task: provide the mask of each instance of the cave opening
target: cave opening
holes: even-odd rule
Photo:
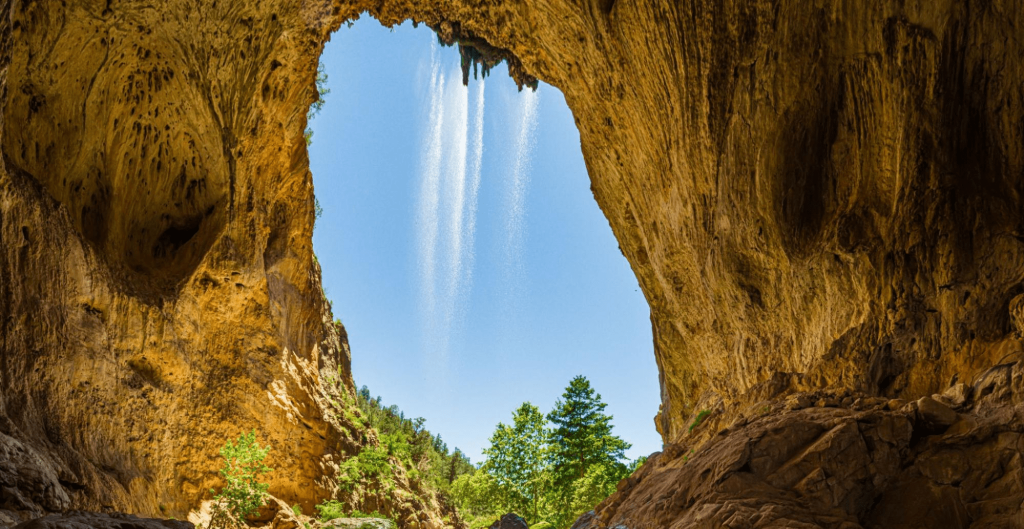
[[[625,457],[633,460],[662,448],[653,420],[660,402],[648,304],[591,191],[575,123],[560,91],[549,85],[520,89],[501,64],[487,76],[469,74],[468,86],[462,83],[466,54],[440,44],[434,30],[407,22],[390,30],[367,17],[336,31],[320,59],[329,93],[320,112],[311,120],[309,154],[317,200],[322,210],[312,236],[327,298],[348,332],[356,387],[367,386],[372,396],[399,407],[406,416],[426,418],[426,427],[478,463],[498,422],[508,423],[514,409],[527,400],[547,414],[575,375],[585,375],[607,405],[617,435],[632,444]]]

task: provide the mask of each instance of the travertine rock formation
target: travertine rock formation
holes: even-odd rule
[[[168,2],[4,1],[0,3],[0,107],[2,111],[0,207],[0,522],[72,508],[182,517],[220,484],[218,448],[242,431],[256,428],[261,443],[270,446],[271,492],[306,510],[334,492],[336,463],[367,442],[340,414],[352,385],[345,331],[333,322],[319,283],[319,269],[312,255],[313,195],[303,134],[306,110],[316,94],[312,77],[322,45],[332,27],[331,6],[322,3]],[[415,510],[437,522],[437,509],[399,491],[374,503],[396,517]]]
[[[663,399],[657,425],[668,444],[693,443],[687,429],[699,409],[716,410],[722,423],[754,403],[778,401],[790,392],[822,390],[915,400],[1020,358],[1024,285],[1024,126],[1024,4],[1007,1],[698,1],[618,0],[480,2],[475,0],[267,1],[76,2],[0,0],[0,47],[3,68],[0,203],[0,347],[3,391],[0,431],[40,461],[39,486],[21,495],[40,509],[111,506],[151,514],[161,501],[180,509],[211,485],[214,445],[242,428],[260,427],[276,448],[274,494],[306,503],[328,491],[330,466],[348,438],[320,420],[328,413],[326,374],[341,372],[341,386],[350,383],[345,347],[325,310],[311,253],[312,194],[302,134],[320,48],[332,29],[365,9],[387,25],[411,18],[432,26],[446,42],[478,43],[486,58],[509,57],[511,75],[524,84],[537,77],[562,89],[577,121],[594,192],[651,305]],[[791,412],[749,424],[745,442],[730,434],[721,456],[762,443],[772,421],[805,421],[808,447],[833,430],[841,439],[870,439],[881,422],[919,431],[909,412]],[[925,486],[894,470],[883,481],[842,485],[854,496],[844,516],[875,516],[858,501],[900,483]],[[615,515],[651,525],[657,515],[637,502],[619,506]],[[662,466],[680,465],[686,456],[669,450],[644,471],[669,483]],[[920,457],[912,438],[892,437],[893,461]],[[770,451],[757,479],[769,479],[789,454]],[[989,446],[990,436],[956,439],[958,449]],[[697,516],[701,503],[676,505],[679,516]],[[3,471],[4,483],[21,483],[18,471]],[[872,458],[886,448],[870,445],[858,454]],[[770,486],[795,491],[788,478]],[[1014,429],[1021,419],[1000,414]]]

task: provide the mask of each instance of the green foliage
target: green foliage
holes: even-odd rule
[[[576,517],[595,505],[591,505],[583,511],[575,510],[609,480],[614,484],[627,475],[628,468],[622,463],[624,453],[631,445],[611,433],[611,416],[603,413],[607,405],[601,401],[601,396],[594,391],[585,377],[576,376],[546,418],[554,424],[549,436],[550,445],[549,460],[552,477],[551,487],[554,498],[554,509],[550,519],[556,527],[568,527]],[[578,496],[576,491],[578,487],[588,487],[593,494]],[[592,470],[600,473],[587,478]]]
[[[473,529],[490,526],[493,521],[506,511],[502,511],[502,493],[495,479],[488,472],[480,471],[469,474],[464,474],[455,479],[451,486],[451,497],[459,508],[459,513],[469,525]]]
[[[326,522],[334,519],[346,517],[344,510],[344,504],[336,500],[327,500],[315,506],[319,518],[321,522]]]
[[[292,507],[293,514],[297,517],[301,516],[302,514],[302,509],[300,505],[296,504],[295,503]]]
[[[472,529],[488,527],[498,516],[511,511],[525,517],[533,528],[566,529],[583,513],[594,508],[598,503],[615,491],[617,483],[642,465],[646,457],[625,464],[624,452],[630,445],[612,433],[611,416],[604,414],[605,405],[584,376],[573,379],[553,410],[545,417],[537,407],[525,402],[514,412],[511,426],[499,422],[485,452],[487,459],[477,472],[459,477],[452,484],[451,495],[462,515]]]
[[[694,429],[700,426],[703,422],[711,413],[709,410],[701,410],[697,416],[691,424],[689,428],[689,432],[692,433]]]
[[[316,80],[315,81],[317,93],[317,99],[311,105],[307,117],[307,122],[312,121],[312,119],[320,113],[325,102],[325,96],[330,93],[330,89],[326,87],[328,77],[326,73],[324,65],[321,63],[318,67]],[[304,133],[304,138],[308,147],[312,141],[313,131],[308,126]]]
[[[483,467],[486,472],[493,476],[502,494],[502,512],[514,512],[523,516],[529,524],[539,520],[541,496],[544,488],[545,471],[545,462],[547,455],[547,431],[545,427],[546,421],[544,416],[537,407],[527,402],[522,404],[513,414],[513,426],[508,426],[500,422],[490,440],[491,446],[484,450],[487,460]]]
[[[381,448],[389,456],[400,462],[410,476],[419,484],[427,489],[446,493],[454,481],[461,475],[473,472],[474,468],[467,457],[458,448],[449,453],[449,448],[439,435],[434,435],[424,428],[425,420],[421,418],[407,418],[397,406],[385,406],[380,396],[374,398],[369,389],[364,385],[356,394],[356,403],[364,419],[359,421],[378,432]]]
[[[356,510],[348,517],[355,518],[375,518],[388,520],[392,523],[394,527],[398,527],[397,521],[393,518],[384,515],[377,511],[371,512],[373,513],[368,513]],[[363,527],[367,527],[365,524]]]
[[[363,494],[357,490],[384,492],[391,492],[396,486],[397,465],[403,468],[414,492],[429,498],[431,494],[446,496],[453,483],[461,476],[476,471],[468,458],[457,449],[450,452],[440,435],[434,435],[424,428],[425,420],[421,418],[409,418],[396,406],[385,406],[380,397],[374,398],[367,387],[363,386],[356,394],[354,400],[344,387],[340,393],[342,402],[331,401],[338,415],[343,417],[357,438],[361,437],[364,446],[357,455],[340,462],[337,480],[340,489],[344,493]],[[350,508],[359,505],[331,500],[316,506],[322,520],[344,516],[346,505]],[[326,383],[333,385],[336,381],[328,375]],[[338,382],[342,378],[339,371]],[[352,409],[353,403],[358,411]]]
[[[234,442],[229,440],[219,452],[225,461],[220,473],[226,482],[220,493],[214,496],[215,504],[211,525],[212,528],[244,525],[246,517],[256,512],[264,503],[269,484],[259,482],[272,469],[262,464],[270,448],[261,448],[256,441],[255,430],[248,433],[244,433]],[[216,493],[211,488],[211,494]]]
[[[648,456],[641,456],[631,462],[630,463],[627,468],[627,476],[632,475],[632,473],[642,466],[648,460]]]
[[[569,523],[581,514],[592,509],[605,498],[614,493],[617,484],[622,476],[621,470],[598,463],[589,467],[584,476],[574,481],[571,489],[569,513],[572,519]]]
[[[526,518],[531,527],[543,529],[567,529],[577,518],[615,491],[617,483],[637,469],[647,458],[627,461],[623,454],[630,445],[612,433],[611,416],[604,413],[606,405],[583,376],[573,379],[551,412],[545,416],[536,406],[526,402],[515,410],[510,424],[498,423],[485,451],[486,461],[477,469],[459,449],[450,450],[441,437],[426,431],[423,418],[409,418],[396,406],[387,406],[364,385],[354,396],[360,417],[350,413],[352,398],[342,391],[342,403],[335,403],[339,414],[345,413],[348,422],[362,429],[365,446],[358,454],[341,463],[337,484],[343,492],[354,492],[356,488],[377,486],[390,491],[395,486],[393,465],[402,465],[414,491],[433,492],[451,499],[471,529],[484,529],[505,512],[515,512]],[[316,506],[320,520],[327,521],[335,518],[366,516],[357,512],[347,514],[346,503],[332,499]]]
[[[385,486],[388,491],[394,487],[387,449],[383,447],[366,446],[357,455],[342,462],[339,466],[338,484],[340,489],[347,492],[353,490],[358,484],[373,480]]]

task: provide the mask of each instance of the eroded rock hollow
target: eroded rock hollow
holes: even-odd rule
[[[631,528],[726,522],[731,514],[694,515],[722,498],[724,483],[741,483],[745,501],[767,504],[774,493],[750,483],[766,483],[810,512],[800,523],[875,524],[887,494],[924,487],[955,503],[963,527],[993,513],[975,505],[1021,506],[1019,380],[1024,312],[1024,5],[1011,1],[716,2],[637,0],[538,1],[198,2],[0,0],[0,151],[0,382],[1,484],[10,510],[115,509],[153,515],[163,503],[178,512],[195,504],[214,481],[216,445],[242,429],[260,427],[275,448],[273,493],[307,506],[331,493],[332,466],[356,444],[331,408],[352,389],[344,330],[333,325],[312,255],[313,192],[302,134],[322,45],[339,24],[365,11],[385,24],[424,21],[448,42],[462,42],[504,56],[516,81],[544,80],[562,90],[575,117],[594,193],[650,302],[663,404],[655,423],[669,448],[610,500],[586,524],[628,520]],[[943,474],[931,467],[906,476],[897,469],[932,465],[920,442],[995,460],[1000,475],[971,483],[969,469]],[[798,446],[830,446],[833,438],[853,446],[870,477],[793,458]],[[968,395],[941,403],[961,426],[939,425],[913,401],[952,387]],[[709,490],[684,485],[709,477],[688,459],[696,447],[723,461]],[[789,422],[804,436],[774,451],[762,443]],[[1002,482],[998,503],[962,491]],[[793,393],[840,413],[782,404]],[[715,429],[748,436],[716,445]],[[690,428],[702,409],[713,413],[703,427]]]

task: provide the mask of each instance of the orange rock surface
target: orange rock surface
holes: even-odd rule
[[[312,254],[313,192],[302,134],[319,55],[332,30],[365,10],[387,25],[411,18],[429,24],[447,42],[461,42],[508,61],[513,78],[524,84],[537,78],[560,88],[575,116],[593,190],[650,304],[663,403],[655,423],[668,445],[714,443],[712,435],[692,437],[688,428],[700,410],[713,410],[722,428],[760,402],[785,422],[800,413],[779,407],[790,392],[812,392],[915,401],[961,382],[974,389],[990,367],[1020,362],[1024,279],[1024,5],[1010,1],[718,2],[639,0],[402,1],[118,2],[0,1],[0,92],[3,168],[0,174],[0,430],[6,443],[0,461],[35,461],[0,474],[36,510],[112,508],[151,515],[163,503],[178,511],[195,504],[216,480],[216,446],[245,428],[258,428],[274,448],[272,493],[306,508],[332,491],[332,465],[360,446],[332,410],[352,385],[344,330],[333,326]],[[878,415],[845,413],[844,418],[814,416],[808,428],[847,439]],[[860,501],[896,486],[926,486],[894,471],[867,485],[843,486]],[[856,479],[824,471],[772,484],[794,494],[820,494],[820,480]],[[652,496],[615,515],[653,528]],[[679,465],[677,480],[695,480],[680,454],[667,450],[656,467]],[[958,450],[1013,442],[976,435],[955,441]],[[699,494],[672,508],[681,521],[711,497]],[[919,463],[943,487],[959,487],[928,463]],[[895,456],[918,468],[899,437]],[[768,452],[770,470],[785,464],[783,451]],[[1009,429],[1020,432],[1017,412],[1003,411]],[[34,490],[17,484],[32,467]],[[915,421],[888,409],[885,421]],[[1003,448],[978,448],[1000,462]],[[998,405],[1012,411],[1015,396]]]

